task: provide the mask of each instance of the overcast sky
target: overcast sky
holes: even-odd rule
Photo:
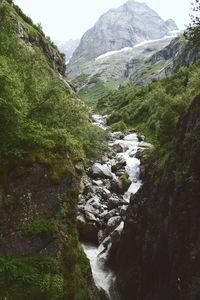
[[[121,5],[127,1],[125,0],[49,0],[14,0],[14,2],[20,6],[24,12],[32,18],[35,23],[41,22],[45,34],[50,36],[54,40],[67,41],[65,40],[80,38],[84,33],[88,29],[94,25],[99,17],[108,10]],[[139,2],[145,2],[153,9],[165,20],[172,17],[176,22],[180,29],[184,29],[185,24],[189,23],[190,4],[191,0],[166,0],[168,1],[160,0],[136,0]]]

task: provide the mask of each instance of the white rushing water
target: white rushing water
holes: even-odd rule
[[[131,133],[133,134],[129,134],[122,139],[121,140],[117,140],[113,143],[116,144],[123,145],[126,150],[126,151],[117,154],[118,157],[121,157],[125,159],[126,163],[126,171],[129,176],[129,178],[132,182],[132,183],[127,192],[125,193],[124,198],[125,200],[129,201],[131,194],[135,194],[138,191],[142,184],[141,180],[139,180],[140,168],[140,161],[136,158],[134,156],[137,152],[139,148],[139,143],[138,138],[136,133]]]
[[[126,161],[126,165],[125,170],[129,177],[132,182],[128,190],[123,197],[125,201],[129,202],[131,194],[135,194],[139,189],[141,187],[142,183],[139,177],[140,173],[140,160],[135,157],[135,155],[139,149],[143,149],[151,145],[143,141],[139,141],[138,137],[136,133],[130,133],[119,139],[116,138],[115,133],[111,133],[111,140],[108,146],[120,145],[123,151],[118,153],[116,159],[121,158]],[[103,289],[110,300],[119,300],[119,296],[115,288],[115,276],[112,271],[105,267],[104,261],[105,263],[110,248],[112,244],[110,243],[105,252],[105,248],[102,244],[98,247],[88,244],[83,244],[83,248],[90,262],[94,280],[96,285],[99,289]],[[103,117],[98,114],[93,115],[94,124],[104,129],[109,129],[109,127],[105,125],[107,117],[105,116]],[[116,229],[119,233],[123,231],[124,222],[122,222]],[[113,159],[111,157],[106,164],[111,169]],[[116,178],[116,176],[113,172],[113,178]]]

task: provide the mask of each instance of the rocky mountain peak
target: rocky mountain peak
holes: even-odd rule
[[[172,19],[168,19],[165,23],[168,28],[170,31],[177,30],[178,30],[178,28],[174,20]]]
[[[69,67],[79,64],[79,66],[95,59],[99,56],[107,52],[112,51],[119,50],[126,47],[132,47],[137,44],[146,40],[158,39],[163,37],[169,33],[169,31],[177,29],[176,23],[172,20],[165,21],[154,11],[146,4],[130,0],[118,8],[110,10],[100,17],[96,24],[84,34],[80,42],[79,46],[74,53],[69,65]]]

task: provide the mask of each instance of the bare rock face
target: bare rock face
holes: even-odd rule
[[[127,47],[132,47],[138,43],[147,40],[158,39],[163,37],[168,34],[169,31],[178,29],[175,23],[173,20],[164,21],[155,11],[148,7],[145,3],[141,3],[130,0],[128,2],[118,8],[109,10],[108,12],[101,16],[95,26],[87,31],[82,38],[78,47],[74,53],[70,63],[72,65],[77,62],[82,63],[92,60],[109,51],[118,50]]]

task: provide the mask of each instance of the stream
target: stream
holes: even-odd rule
[[[116,279],[114,273],[107,267],[106,263],[109,257],[109,251],[112,245],[112,238],[119,238],[123,229],[126,212],[131,195],[136,193],[142,185],[140,178],[140,163],[139,156],[146,148],[152,146],[146,143],[143,136],[139,136],[134,132],[130,132],[126,134],[119,132],[112,132],[111,128],[106,125],[106,118],[96,114],[92,116],[94,124],[108,131],[109,135],[109,151],[101,160],[93,164],[88,171],[88,174],[83,177],[82,182],[82,192],[79,197],[77,222],[81,241],[84,250],[90,262],[91,267],[94,280],[97,287],[105,292],[106,298],[110,300],[120,300],[115,283]]]

